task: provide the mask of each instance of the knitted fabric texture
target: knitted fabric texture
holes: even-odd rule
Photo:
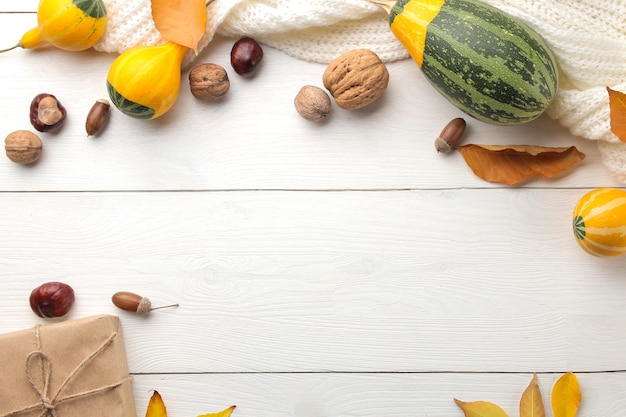
[[[483,0],[520,19],[540,34],[555,54],[561,74],[561,84],[555,100],[545,113],[558,121],[575,135],[597,142],[604,164],[617,180],[626,184],[626,143],[621,142],[610,130],[610,113],[607,86],[626,93],[626,27],[622,20],[626,13],[626,0],[599,1],[595,0]],[[212,0],[207,7],[208,19],[207,31],[199,46],[199,50],[204,49],[216,34],[228,37],[252,36],[263,44],[270,46],[298,59],[326,64],[349,49],[366,48],[377,53],[383,61],[390,62],[408,58],[408,53],[390,32],[386,12],[365,0]],[[160,44],[166,41],[155,28],[151,15],[150,0],[104,0],[109,18],[106,35],[94,48],[102,51],[120,53],[134,46]],[[186,67],[194,60],[195,55],[189,53],[183,63]]]

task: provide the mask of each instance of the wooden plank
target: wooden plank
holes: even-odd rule
[[[103,313],[122,314],[133,372],[465,371],[469,372],[598,371],[626,369],[624,354],[626,311],[623,301],[625,258],[603,260],[589,256],[576,246],[570,224],[571,210],[582,190],[482,190],[367,192],[200,192],[104,193],[4,193],[0,214],[1,292],[8,300],[0,306],[3,331],[31,326],[35,318],[26,303],[30,290],[43,281],[62,280],[75,287],[79,298],[71,317]],[[123,289],[150,296],[156,304],[180,302],[179,309],[157,311],[147,320],[119,311],[110,302],[110,295]]]
[[[214,62],[223,66],[230,72],[231,88],[227,99],[212,103],[201,102],[191,97],[187,79],[189,67],[183,71],[181,93],[173,110],[160,119],[152,121],[133,120],[115,110],[107,128],[100,137],[87,138],[84,128],[85,118],[94,100],[107,97],[105,79],[115,55],[89,52],[71,53],[49,49],[33,51],[15,50],[1,56],[0,75],[2,135],[18,129],[29,129],[28,108],[33,97],[42,92],[54,93],[68,109],[69,115],[65,126],[57,134],[41,134],[44,145],[43,157],[34,167],[17,166],[5,158],[0,158],[1,191],[107,190],[352,189],[377,189],[497,187],[474,176],[459,154],[438,155],[433,147],[434,139],[449,120],[463,115],[435,92],[411,60],[389,64],[390,85],[382,99],[370,108],[351,112],[335,107],[327,123],[319,125],[303,120],[293,108],[293,98],[304,84],[320,85],[325,66],[297,60],[267,46],[261,70],[254,79],[243,79],[230,70],[229,56],[232,40],[218,39],[198,57],[197,62]],[[578,146],[588,157],[573,170],[552,180],[527,182],[528,187],[586,187],[618,185],[603,166],[595,144],[572,136],[554,121],[543,118],[537,122],[517,127],[497,127],[471,120],[466,142],[490,144],[538,144],[550,146]],[[15,39],[32,25],[32,15],[0,14],[0,39]]]
[[[318,416],[369,417],[378,415],[388,417],[425,416],[463,416],[462,412],[452,400],[457,398],[463,401],[489,401],[497,404],[510,416],[519,416],[519,399],[533,374],[287,374],[138,375],[134,379],[137,414],[143,416],[153,389],[160,391],[170,416],[194,416],[236,405],[233,417],[313,417]],[[626,388],[626,376],[622,373],[577,374],[583,398],[578,415],[582,417],[613,417],[621,414],[626,404],[623,393]],[[552,386],[561,374],[538,374],[538,380],[547,416],[552,416],[550,401]]]
[[[26,13],[35,14],[40,0],[20,0],[19,2],[7,0],[2,0],[0,3],[0,14],[7,13],[7,14],[16,13]],[[37,23],[35,19],[35,23],[33,26]]]

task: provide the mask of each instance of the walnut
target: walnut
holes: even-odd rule
[[[366,49],[356,49],[343,54],[330,63],[323,74],[323,84],[329,91],[339,106],[345,109],[352,110],[359,109],[372,103],[378,99],[388,87],[389,74],[385,65],[373,51]]]
[[[318,87],[307,85],[300,89],[294,100],[294,106],[300,115],[307,120],[317,122],[324,120],[330,111],[332,103],[328,95],[325,91]]]
[[[208,63],[206,64],[200,64],[191,69],[189,76],[189,82],[192,95],[197,98],[203,100],[216,100],[222,98],[229,91],[230,83],[228,75],[226,71],[221,65]]]
[[[7,157],[14,162],[22,164],[32,164],[40,158],[42,151],[42,142],[36,134],[27,130],[17,130],[8,135],[5,140],[5,149]]]

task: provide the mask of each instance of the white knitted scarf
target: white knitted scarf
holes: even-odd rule
[[[548,116],[557,120],[575,135],[597,142],[604,164],[617,180],[626,184],[626,143],[622,143],[610,130],[610,117],[607,87],[626,93],[626,0],[483,0],[521,19],[541,35],[556,55],[561,73],[561,86],[554,102],[547,111]],[[203,49],[216,34],[231,37],[250,36],[265,44],[299,59],[326,64],[342,53],[354,48],[366,48],[374,51],[386,62],[408,58],[408,53],[390,32],[386,12],[365,0],[212,0],[207,9],[209,18],[206,35],[201,42],[199,50]],[[95,46],[98,50],[118,53],[139,45],[156,45],[165,41],[155,27],[151,17],[150,0],[104,0],[109,18],[107,31],[103,40]],[[192,62],[194,55],[188,54],[185,65]]]

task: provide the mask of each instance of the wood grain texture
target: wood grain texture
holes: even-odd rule
[[[254,79],[241,78],[230,70],[229,54],[232,40],[218,39],[195,62],[212,62],[222,65],[230,71],[231,89],[223,101],[207,103],[196,100],[189,91],[187,68],[183,73],[181,93],[173,109],[163,117],[150,122],[128,118],[115,110],[102,137],[87,138],[84,126],[86,115],[95,100],[107,96],[105,82],[108,69],[115,56],[93,52],[69,53],[52,49],[34,50],[15,50],[0,56],[0,88],[3,92],[3,130],[29,129],[28,108],[33,97],[42,92],[54,93],[69,111],[67,123],[58,134],[41,134],[45,152],[36,167],[19,167],[7,160],[0,160],[1,190],[16,191],[86,190],[345,189],[376,189],[498,187],[474,176],[459,154],[438,155],[433,147],[434,140],[448,121],[463,115],[437,94],[420,73],[416,65],[408,60],[389,65],[390,85],[381,99],[371,107],[352,112],[334,106],[329,119],[322,125],[303,120],[295,111],[292,100],[304,84],[320,85],[324,66],[293,59],[268,47],[262,66]],[[489,144],[541,144],[549,146],[578,146],[588,157],[568,173],[547,181],[529,181],[527,187],[583,187],[618,185],[603,166],[595,144],[572,136],[555,122],[544,117],[535,123],[513,127],[492,126],[470,120],[466,142]],[[10,38],[32,26],[33,15],[0,15],[0,39]]]
[[[28,290],[43,280],[65,280],[80,294],[73,316],[99,311],[121,314],[128,329],[127,343],[133,372],[480,371],[598,371],[626,369],[621,347],[625,343],[623,295],[626,283],[621,279],[626,258],[604,260],[592,258],[576,246],[570,224],[570,211],[579,190],[437,190],[408,192],[277,192],[58,193],[4,194],[0,225],[6,238],[0,243],[4,281],[0,285],[0,293],[23,293],[24,303],[0,306],[0,315],[8,316],[14,308],[20,312],[8,327],[22,328],[33,322],[26,301]],[[154,297],[157,304],[182,303],[179,309],[155,312],[150,319],[138,319],[112,307],[109,296],[121,289]]]
[[[463,416],[462,411],[453,403],[453,398],[469,401],[491,401],[502,407],[509,416],[519,416],[519,401],[524,390],[532,378],[532,374],[337,374],[171,375],[137,375],[134,380],[138,415],[144,415],[151,391],[156,388],[165,400],[170,416],[194,416],[211,411],[221,410],[231,405],[237,406],[232,416],[245,417],[316,417],[321,416],[356,417],[383,416],[394,417],[417,416],[421,417],[442,416]],[[578,374],[583,399],[577,416],[613,417],[626,406],[622,387],[624,374]],[[561,374],[538,374],[538,380],[547,415],[551,417],[550,396],[552,386]]]
[[[612,417],[624,414],[626,382],[626,303],[625,258],[595,259],[577,247],[570,224],[573,207],[586,190],[601,186],[619,186],[602,165],[594,143],[574,137],[548,117],[517,128],[489,126],[469,120],[468,143],[578,146],[588,157],[573,170],[554,179],[530,181],[510,189],[475,178],[459,154],[437,155],[432,142],[443,126],[460,113],[434,92],[410,60],[389,64],[390,85],[382,100],[371,108],[352,113],[335,107],[328,122],[317,126],[300,118],[293,107],[293,98],[303,84],[321,85],[322,65],[302,62],[267,47],[261,72],[251,80],[232,75],[230,96],[220,103],[201,103],[189,94],[184,68],[181,94],[173,112],[154,122],[132,120],[115,111],[102,136],[87,139],[83,122],[94,100],[106,96],[105,76],[115,55],[94,52],[70,53],[49,49],[0,53],[0,133],[30,128],[27,115],[30,99],[40,92],[54,93],[69,110],[68,122],[58,134],[43,134],[44,155],[37,165],[24,168],[0,157],[0,333],[50,322],[36,317],[27,305],[29,292],[44,281],[62,280],[76,289],[77,302],[64,320],[105,313],[121,316],[139,416],[143,414],[153,389],[162,393],[171,416],[193,416],[238,405],[233,417],[462,416],[452,399],[494,401],[515,417],[521,395],[535,371],[547,406],[551,386],[562,372],[577,372],[584,398],[578,417]],[[0,3],[0,39],[9,46],[34,25],[37,0]],[[179,308],[156,311],[146,318],[116,309],[109,299],[122,289],[148,296],[154,305],[181,303]],[[196,62],[215,62],[229,69],[228,54],[233,40],[217,38]]]

